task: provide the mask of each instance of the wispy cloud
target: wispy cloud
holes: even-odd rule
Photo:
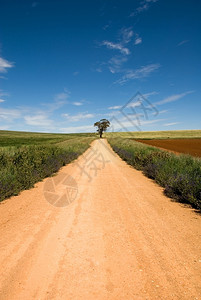
[[[4,99],[0,99],[0,103],[2,103],[6,101]]]
[[[180,42],[180,44],[179,42],[177,46],[180,46],[184,44],[189,42],[189,40],[184,40]]]
[[[114,43],[109,41],[104,41],[100,44],[103,45],[110,49],[118,50],[123,54],[128,55],[130,54],[130,50],[122,45],[123,44],[118,43]]]
[[[169,110],[162,110],[158,111],[159,114],[161,114],[169,112]]]
[[[49,102],[43,103],[41,103],[41,105],[46,107],[47,109],[46,108],[46,113],[52,113],[57,110],[61,108],[63,106],[68,103],[67,99],[69,98],[70,92],[61,92],[63,93],[59,93],[54,96],[54,100],[52,102],[48,103]]]
[[[8,93],[3,91],[4,90],[0,90],[0,97],[6,97],[10,95]]]
[[[193,93],[195,91],[189,91],[179,94],[175,94],[168,97],[158,102],[154,103],[156,105],[161,105],[172,102],[176,101],[184,97],[189,94]]]
[[[76,106],[82,106],[84,104],[81,102],[73,102],[72,104]]]
[[[135,40],[134,44],[137,45],[142,43],[142,39],[143,38],[137,37]]]
[[[140,13],[149,9],[152,3],[154,3],[158,1],[159,0],[143,0],[142,2],[141,0],[139,7],[137,7],[137,9],[129,15],[131,16],[129,17],[133,17]]]
[[[73,126],[64,128],[60,128],[60,132],[65,133],[72,133],[87,132],[94,132],[94,127],[91,125],[85,125],[83,126]]]
[[[162,126],[171,126],[176,125],[181,123],[179,122],[174,122],[170,123],[167,123]]]
[[[128,59],[127,57],[123,56],[115,56],[111,58],[108,63],[109,65],[109,67],[108,67],[111,73],[117,73],[122,71],[122,67],[123,63],[125,63]]]
[[[47,115],[41,114],[37,114],[35,115],[30,115],[24,116],[25,123],[28,125],[44,127],[48,127],[52,125],[53,124],[53,120],[50,120]]]
[[[121,108],[123,106],[113,106],[108,108],[110,110],[116,110]]]
[[[21,117],[21,111],[17,109],[12,109],[0,108],[0,120],[7,121],[7,122],[11,122]]]
[[[155,91],[152,92],[146,93],[141,94],[144,96],[142,97],[149,98],[151,96],[156,95],[159,93]]]
[[[120,42],[123,44],[128,44],[131,40],[134,35],[134,33],[132,29],[132,27],[127,27],[129,28],[122,28],[119,33],[120,35]]]
[[[3,73],[7,72],[7,69],[12,68],[14,66],[12,62],[10,62],[5,59],[1,57],[0,58],[0,72]]]
[[[122,130],[124,131],[128,131],[128,128],[134,128],[136,131],[136,127],[139,128],[139,127],[142,128],[142,126],[148,126],[165,120],[163,119],[145,120],[139,120],[141,121],[136,120],[128,121],[124,119],[126,118],[119,119],[119,117],[117,121],[117,119],[111,120],[111,129],[112,127],[114,131]]]
[[[142,39],[138,34],[134,32],[132,27],[124,27],[119,30],[118,34],[118,38],[116,42],[105,40],[98,45],[105,46],[109,49],[114,50],[116,50],[120,52],[119,54],[112,57],[106,62],[101,63],[98,68],[96,68],[97,73],[98,72],[102,72],[103,71],[103,67],[107,67],[111,73],[115,74],[113,73],[123,72],[122,65],[128,61],[129,56],[131,53],[131,46],[136,45],[142,43]]]
[[[117,83],[122,85],[124,84],[128,81],[131,80],[138,79],[142,78],[147,77],[152,73],[158,69],[159,69],[160,65],[161,64],[149,64],[151,65],[143,66],[141,68],[134,70],[130,70],[126,71],[126,74],[121,78],[114,83]]]
[[[137,101],[135,102],[131,102],[131,103],[126,106],[128,107],[136,107],[141,105],[141,101]],[[158,92],[152,91],[154,92],[145,93],[141,95],[145,98],[149,98],[150,96],[158,94]],[[124,105],[124,104],[120,105],[119,105],[108,107],[109,110],[117,110],[121,109]]]
[[[87,119],[92,118],[96,115],[88,113],[79,113],[75,115],[71,115],[67,113],[65,114],[63,114],[61,115],[67,119],[67,121],[72,122],[78,122],[78,121]]]
[[[56,94],[54,98],[55,101],[66,100],[69,98],[70,94],[70,92],[66,90],[66,91]]]

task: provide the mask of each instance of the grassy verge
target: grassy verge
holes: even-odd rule
[[[177,201],[190,204],[197,209],[201,209],[201,159],[192,157],[187,155],[177,155],[136,142],[132,140],[120,138],[109,138],[108,141],[114,150],[121,158],[134,167],[139,170],[142,170],[145,175],[154,180],[163,187],[166,195],[177,200]]]
[[[17,141],[17,146],[6,147],[6,141],[2,138],[4,142],[4,146],[0,148],[0,201],[17,194],[21,191],[28,188],[33,187],[34,183],[39,181],[46,177],[50,176],[57,171],[63,166],[75,159],[87,149],[95,137],[79,135],[73,135],[69,136],[57,136],[48,138],[40,136],[41,141],[41,145],[38,145],[38,137],[32,137],[30,143],[28,143],[29,137],[20,136]],[[8,146],[12,138],[13,137],[9,137]],[[24,140],[26,140],[26,144],[24,146]]]

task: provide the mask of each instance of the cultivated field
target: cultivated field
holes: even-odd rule
[[[147,139],[145,140],[141,139],[137,139],[135,140],[148,145],[154,146],[168,150],[178,153],[190,154],[190,155],[198,157],[201,157],[201,138],[189,138],[181,139],[183,138],[178,139],[174,138],[175,139],[150,139],[152,140]]]

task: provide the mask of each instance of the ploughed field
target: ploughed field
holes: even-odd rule
[[[190,139],[185,138],[183,139],[150,139],[146,140],[138,139],[134,139],[138,142],[140,142],[149,145],[165,149],[175,152],[187,154],[193,155],[191,156],[201,157],[201,138],[188,138]]]

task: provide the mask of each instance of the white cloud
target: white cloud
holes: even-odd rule
[[[73,102],[72,104],[76,106],[82,106],[84,104],[81,102]]]
[[[72,75],[77,76],[79,73],[79,71],[76,71],[72,73],[74,74]]]
[[[13,63],[10,62],[5,59],[4,60],[1,56],[0,59],[0,72],[3,73],[7,72],[8,67],[9,68],[12,68],[13,67]]]
[[[3,120],[8,122],[12,122],[12,121],[21,117],[21,113],[20,110],[14,109],[12,109],[0,108],[0,120]]]
[[[54,101],[49,103],[45,102],[47,103],[41,103],[41,105],[47,107],[47,111],[45,111],[51,113],[54,112],[56,110],[57,110],[69,102],[66,100],[69,98],[70,94],[70,92],[66,90],[63,92],[59,93],[54,96]]]
[[[130,50],[122,45],[123,44],[118,43],[114,43],[109,41],[104,41],[103,40],[102,45],[104,45],[108,48],[110,49],[119,50],[122,54],[127,55],[131,54],[130,53]]]
[[[160,114],[161,114],[169,112],[169,110],[162,110],[157,112],[159,113]]]
[[[96,115],[88,113],[79,113],[76,115],[70,115],[68,113],[61,115],[66,118],[69,122],[78,122],[78,121],[87,119],[92,118]]]
[[[135,127],[140,128],[142,126],[151,125],[165,120],[163,119],[145,120],[136,121],[138,120],[127,121],[123,121],[125,120],[125,118],[123,119],[114,119],[114,121],[110,120],[111,124],[111,126],[112,130],[116,131],[120,129],[121,130],[127,130],[129,128],[133,128]]]
[[[113,42],[106,40],[99,44],[102,46],[106,46],[108,49],[117,50],[120,52],[119,55],[114,56],[107,62],[102,63],[102,65],[106,65],[110,72],[114,74],[119,72],[123,72],[122,65],[126,62],[128,61],[128,57],[131,53],[131,51],[128,46],[128,45],[132,40],[133,42],[132,46],[135,45],[142,43],[142,39],[138,34],[133,31],[132,27],[126,27],[128,28],[123,27],[118,33],[119,38],[117,42]],[[97,72],[101,72],[103,71],[101,66],[99,66],[96,70]]]
[[[159,93],[154,91],[152,91],[154,92],[144,93],[141,95],[145,98],[148,98],[153,95],[157,95]]]
[[[111,106],[113,107],[110,107],[107,109],[114,110],[122,108],[122,106]]]
[[[149,75],[160,67],[160,64],[149,64],[151,65],[143,66],[141,68],[134,70],[130,70],[126,71],[126,74],[121,78],[114,83],[118,83],[122,85],[126,83],[127,81],[137,79],[143,78],[149,76]]]
[[[142,38],[138,37],[137,39],[136,37],[134,44],[137,45],[142,43]]]
[[[158,102],[154,103],[156,105],[161,105],[172,102],[176,101],[184,97],[189,94],[193,93],[195,91],[187,91],[187,92],[179,94],[175,94],[164,99]]]
[[[48,118],[46,115],[40,114],[36,114],[38,115],[30,116],[31,115],[24,116],[25,123],[28,125],[37,126],[48,127],[52,125],[53,121],[49,119]]]
[[[174,122],[170,123],[167,123],[162,126],[171,126],[176,125],[181,123],[179,122]]]
[[[126,44],[130,42],[134,34],[133,29],[132,31],[132,27],[128,27],[130,28],[122,28],[120,31],[121,43]]]
[[[111,73],[116,73],[121,72],[121,68],[123,63],[124,63],[128,60],[127,57],[123,56],[115,56],[111,58],[108,63],[109,65],[109,69]]]
[[[138,14],[149,9],[152,3],[154,3],[158,1],[159,0],[144,0],[140,2],[140,5],[135,11],[130,14],[130,17],[136,16]]]
[[[6,101],[4,99],[0,99],[0,103],[2,103]]]
[[[60,128],[60,132],[65,133],[72,133],[87,132],[94,132],[95,129],[94,128],[92,125],[87,125],[83,126],[79,126],[75,127],[77,126],[73,127],[74,126],[64,128]]]

